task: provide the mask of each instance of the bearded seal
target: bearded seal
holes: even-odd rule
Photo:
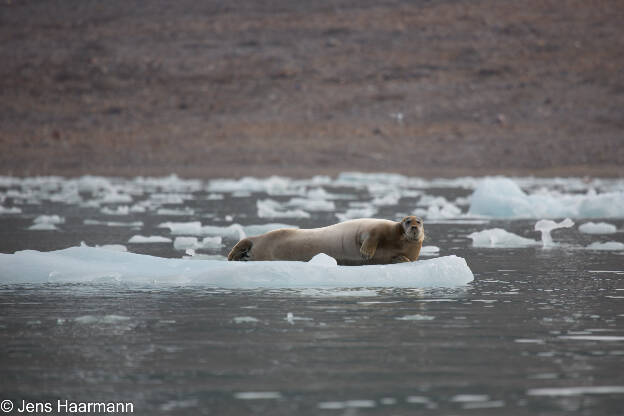
[[[257,236],[242,239],[233,247],[228,256],[229,261],[269,261],[273,260],[308,261],[317,254],[324,253],[334,258],[341,265],[387,264],[414,261],[418,259],[424,237],[424,228],[422,218],[408,215],[399,222],[382,219],[363,218],[351,220],[321,228],[309,229],[279,229]]]

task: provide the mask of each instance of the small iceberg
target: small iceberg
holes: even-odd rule
[[[162,243],[170,243],[172,240],[169,238],[161,236],[153,236],[133,235],[128,241],[128,243],[133,244],[141,244]]]
[[[603,222],[596,223],[592,222],[588,222],[579,226],[579,232],[586,234],[612,234],[616,233],[617,229],[615,225],[609,223]]]
[[[471,233],[467,236],[473,240],[473,246],[478,247],[499,247],[510,248],[534,246],[540,244],[538,241],[517,235],[500,228],[493,228]]]
[[[586,247],[587,249],[592,250],[618,251],[624,250],[624,243],[613,241],[609,241],[607,242],[595,242]]]
[[[561,228],[569,228],[573,226],[574,222],[570,218],[566,218],[566,219],[558,223],[551,220],[543,219],[537,222],[534,227],[535,231],[541,232],[541,236],[543,247],[550,247],[554,245],[551,234],[552,231]]]
[[[325,255],[319,255],[311,262],[268,261],[264,262],[227,262],[216,260],[171,259],[91,247],[83,246],[48,252],[41,252],[32,250],[20,251],[13,254],[0,254],[0,284],[72,283],[116,283],[153,286],[206,286],[228,288],[316,288],[391,287],[412,288],[435,287],[452,287],[467,284],[473,280],[473,274],[463,258],[448,256],[414,262],[388,265],[352,266],[338,266]]]

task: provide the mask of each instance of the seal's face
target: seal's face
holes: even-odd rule
[[[414,216],[406,216],[401,222],[402,227],[407,240],[413,241],[424,240],[424,228],[423,221],[421,218]]]

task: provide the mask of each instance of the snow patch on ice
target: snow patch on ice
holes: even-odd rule
[[[313,258],[308,261],[309,264],[331,267],[337,266],[337,261],[332,257],[324,253],[320,253],[316,255]]]

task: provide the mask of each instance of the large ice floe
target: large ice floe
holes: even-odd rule
[[[407,287],[411,288],[432,287],[449,287],[467,284],[473,280],[473,274],[462,257],[448,256],[408,263],[352,267],[336,265],[335,260],[325,255],[319,255],[307,263],[279,261],[269,262],[229,262],[214,260],[200,260],[170,259],[83,246],[48,252],[42,252],[30,250],[17,252],[13,254],[0,254],[0,284],[72,283],[116,283],[132,285],[163,286],[212,286],[226,288],[298,288]]]
[[[624,193],[621,189],[609,192],[597,193],[593,188],[589,188],[585,193],[563,193],[551,189],[529,194],[523,191],[516,182],[508,178],[497,177],[483,179],[476,187],[470,198],[470,207],[468,213],[474,215],[498,218],[562,218],[566,217],[577,218],[619,218],[624,217]]]

